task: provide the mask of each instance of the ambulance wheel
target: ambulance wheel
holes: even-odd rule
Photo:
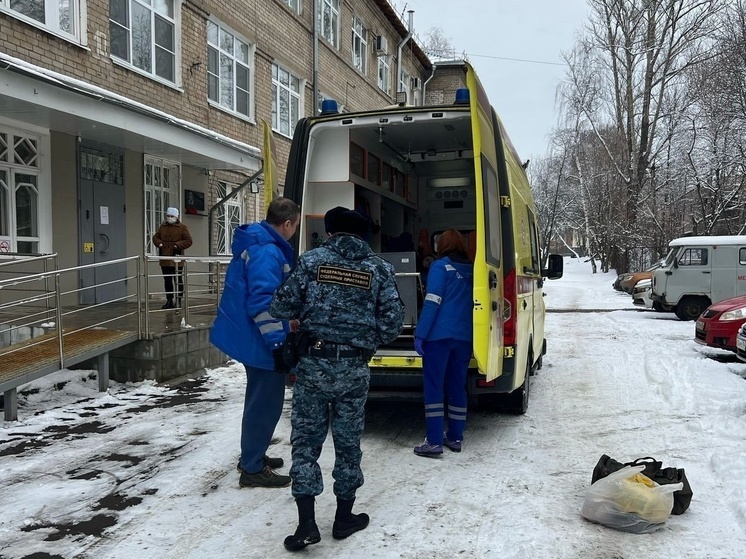
[[[543,365],[543,356],[540,355],[540,356],[537,360],[534,365],[531,369],[531,376],[534,376],[537,372],[537,371],[541,369]]]
[[[696,320],[709,305],[710,305],[709,300],[703,297],[690,297],[683,297],[676,307],[675,314],[680,320],[685,321]]]
[[[527,361],[526,370],[523,384],[511,393],[503,394],[503,399],[502,406],[503,410],[509,413],[520,415],[525,414],[528,408],[530,388],[531,366],[531,355]]]

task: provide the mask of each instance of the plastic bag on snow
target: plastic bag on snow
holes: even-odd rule
[[[592,484],[587,493],[581,511],[582,516],[587,519],[618,530],[636,533],[649,533],[662,526],[670,515],[673,507],[673,492],[679,490],[683,487],[682,483],[659,485],[642,474],[644,464],[633,467],[628,466],[610,474]]]

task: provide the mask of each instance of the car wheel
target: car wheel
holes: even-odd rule
[[[524,381],[522,385],[511,393],[501,395],[502,397],[502,408],[505,412],[521,415],[526,413],[529,403],[531,368],[531,356],[529,355],[527,362]]]
[[[685,297],[677,304],[675,312],[676,316],[681,320],[685,321],[696,320],[710,304],[709,300],[703,297]]]

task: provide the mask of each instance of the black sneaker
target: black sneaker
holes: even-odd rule
[[[242,487],[259,487],[278,488],[288,486],[291,482],[291,477],[275,473],[272,469],[267,466],[265,466],[261,472],[253,474],[242,471],[240,476],[239,485]]]
[[[174,303],[173,300],[169,300],[160,308],[163,309],[171,309],[176,308]]]
[[[266,454],[263,458],[263,462],[264,466],[267,466],[273,469],[278,469],[284,467],[284,459],[277,457],[278,458],[268,457]]]
[[[281,458],[275,458],[269,457],[265,455],[263,458],[263,466],[267,466],[273,469],[278,469],[284,467],[284,460]],[[240,458],[237,464],[237,471],[242,471],[241,465]]]

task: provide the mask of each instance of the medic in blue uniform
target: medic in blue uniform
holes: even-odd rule
[[[467,255],[466,243],[460,232],[455,229],[448,229],[441,234],[437,242],[440,258],[431,265],[427,280],[426,295],[415,333],[415,349],[423,358],[424,394],[426,426],[426,440],[413,449],[418,456],[436,457],[442,455],[444,445],[454,452],[461,452],[467,409],[466,376],[472,353],[473,327],[472,311],[473,307],[473,266]],[[444,433],[446,410],[448,419],[447,428]]]

